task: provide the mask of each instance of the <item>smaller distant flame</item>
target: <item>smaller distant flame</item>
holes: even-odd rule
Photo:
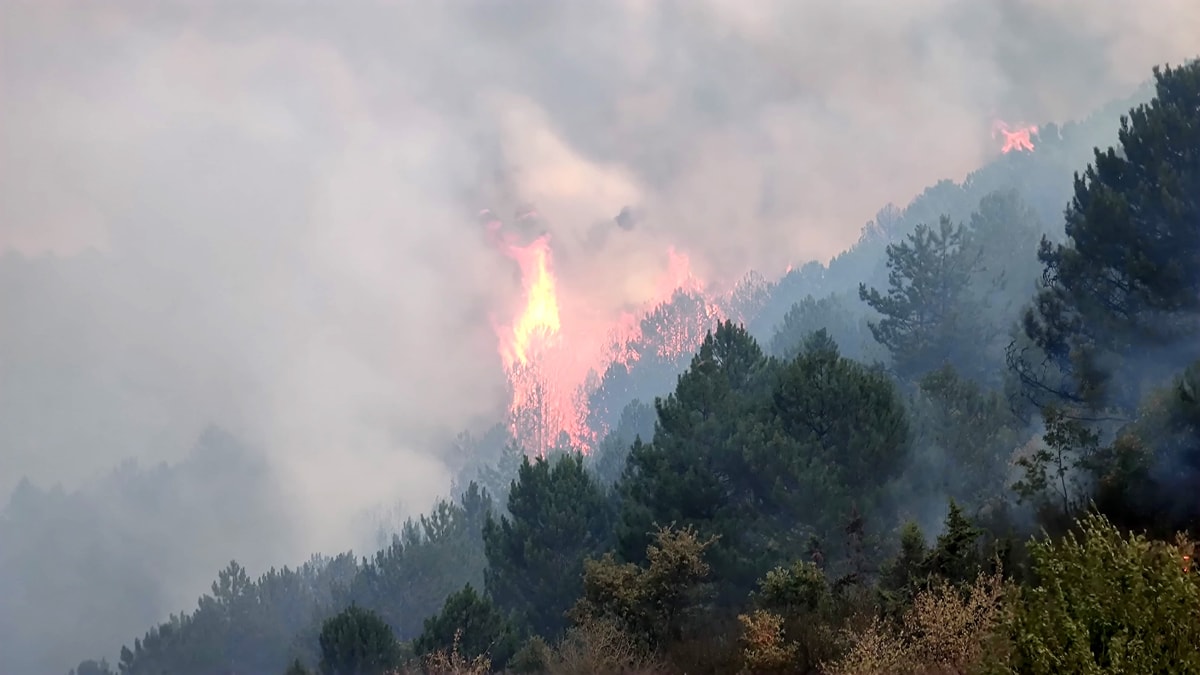
[[[1037,134],[1039,128],[1035,125],[1013,128],[1003,121],[997,120],[993,123],[992,132],[992,138],[1004,141],[1000,151],[1006,154],[1015,150],[1032,152],[1035,148],[1031,137]]]

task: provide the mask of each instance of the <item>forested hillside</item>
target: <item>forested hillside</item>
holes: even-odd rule
[[[194,608],[127,640],[116,659],[79,663],[74,675],[462,672],[637,673],[1200,673],[1200,577],[1191,564],[1200,517],[1200,61],[1154,71],[1153,89],[1079,124],[1043,127],[1032,152],[1007,153],[960,184],[938,183],[903,209],[884,208],[852,248],[826,265],[813,262],[772,283],[750,276],[724,320],[708,325],[699,349],[676,360],[657,357],[661,326],[703,299],[682,292],[643,319],[641,356],[604,372],[591,409],[607,435],[586,457],[568,446],[531,458],[500,427],[481,438],[462,435],[457,493],[404,525],[385,547],[365,558],[349,552],[255,575],[231,561]],[[92,515],[71,497],[22,485],[0,519],[0,542],[30,519]],[[0,550],[0,565],[29,564],[38,541]],[[116,550],[119,539],[61,545]],[[36,587],[8,597],[36,604]],[[157,564],[183,564],[164,552]],[[212,434],[209,445],[232,443]]]

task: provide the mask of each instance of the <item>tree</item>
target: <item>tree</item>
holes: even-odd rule
[[[995,632],[1002,627],[1005,616],[1004,600],[1012,591],[1000,572],[981,573],[971,582],[959,586],[941,580],[918,592],[911,604],[896,620],[884,621],[877,616],[863,629],[851,628],[846,636],[848,644],[836,660],[826,663],[822,671],[834,675],[923,675],[927,673],[973,673],[996,667],[993,646]]]
[[[344,600],[375,611],[406,641],[421,633],[424,618],[437,613],[447,598],[467,583],[481,585],[486,562],[482,530],[492,511],[492,501],[488,493],[472,481],[456,503],[442,499],[427,513],[406,521],[389,545],[364,562],[361,570],[351,583],[348,596]]]
[[[769,351],[772,355],[785,360],[793,359],[803,350],[805,337],[822,328],[841,346],[848,357],[867,363],[887,357],[875,340],[863,311],[852,311],[844,295],[837,294],[817,299],[810,295],[793,305],[785,315],[782,322],[775,330],[769,344]]]
[[[1088,498],[1089,478],[1094,475],[1100,450],[1099,437],[1082,422],[1069,416],[1060,407],[1048,406],[1042,411],[1045,430],[1042,444],[1034,447],[1033,451],[1018,458],[1016,464],[1022,469],[1023,477],[1012,486],[1022,501],[1033,501],[1043,508],[1060,508],[1059,514],[1070,518],[1083,508]]]
[[[977,349],[990,338],[971,295],[972,279],[981,261],[981,251],[969,241],[967,229],[942,216],[936,229],[922,224],[901,243],[888,245],[889,289],[885,295],[860,283],[859,297],[884,317],[869,326],[876,340],[891,351],[894,369],[901,378],[912,379],[947,363],[972,376],[986,376],[980,371]]]
[[[715,543],[715,538],[701,539],[693,528],[677,529],[663,526],[654,535],[654,542],[647,547],[644,566],[618,562],[610,552],[598,560],[588,560],[585,565],[583,593],[570,612],[573,622],[582,626],[608,620],[614,621],[621,630],[651,652],[669,642],[681,640],[689,618],[701,609],[708,596],[707,577],[711,571],[704,554]]]
[[[656,414],[652,406],[635,399],[624,408],[615,428],[610,431],[598,445],[595,451],[586,458],[589,467],[604,485],[610,486],[618,481],[626,463],[632,444],[638,440],[649,442],[653,439]]]
[[[1014,332],[1018,332],[1021,317],[1042,276],[1042,266],[1038,258],[1039,242],[1046,231],[1041,219],[1026,203],[1017,191],[1009,189],[988,193],[981,200],[968,221],[969,245],[979,255],[979,263],[973,276],[969,301],[984,309],[979,315],[985,327],[987,341],[975,346],[977,360],[986,384],[1007,384],[1009,375],[1005,367],[1007,354]]]
[[[1009,189],[990,192],[983,196],[968,222],[969,247],[974,249],[979,261],[973,280],[973,295],[984,300],[989,311],[987,318],[993,326],[999,329],[1007,328],[1021,313],[1025,304],[1034,292],[1041,274],[1041,265],[1037,257],[1040,239],[1044,236],[1044,226],[1038,216],[1021,197],[1017,191]]]
[[[566,625],[565,612],[579,595],[584,559],[608,548],[612,529],[612,517],[608,500],[602,488],[585,468],[582,457],[577,454],[564,454],[551,461],[541,458],[524,462],[509,494],[508,513],[497,520],[489,516],[484,526],[483,535],[488,566],[485,575],[485,586],[492,600],[504,611],[513,613],[521,626],[547,638],[556,637]]]
[[[641,319],[637,340],[613,345],[616,352],[625,355],[609,365],[602,377],[599,387],[589,395],[588,427],[594,430],[610,429],[617,425],[624,406],[632,400],[652,401],[670,391],[679,373],[686,365],[695,347],[718,321],[719,309],[699,293],[677,290],[669,301],[661,303]]]
[[[707,335],[688,370],[679,377],[675,392],[655,402],[658,418],[653,443],[635,442],[618,488],[622,500],[618,549],[624,561],[641,563],[658,527],[674,523],[678,527],[695,527],[702,537],[718,536],[719,541],[710,554],[716,575],[734,587],[749,588],[758,574],[756,558],[763,552],[759,538],[767,534],[755,520],[761,512],[751,485],[756,481],[749,453],[765,454],[770,434],[767,429],[768,360],[743,327],[724,322]],[[730,599],[739,595],[731,590]]]
[[[452,483],[453,494],[459,494],[467,490],[472,482],[478,484],[479,488],[489,494],[500,504],[507,500],[507,489],[516,474],[525,453],[513,440],[509,425],[499,423],[487,429],[483,434],[476,436],[467,431],[459,433],[447,450],[448,456],[462,463]]]
[[[316,558],[297,569],[271,570],[253,581],[235,560],[220,572],[210,595],[201,596],[196,610],[190,614],[172,615],[169,620],[152,628],[130,646],[122,647],[119,668],[122,675],[156,675],[162,672],[199,675],[216,672],[274,672],[285,667],[298,647],[306,651],[310,641],[315,649],[319,625],[313,625],[314,617],[325,618],[335,593],[357,570],[353,556],[348,554],[333,558]]]
[[[635,443],[619,488],[622,495],[620,553],[627,562],[640,562],[655,527],[672,523],[696,528],[702,535],[719,537],[709,554],[723,602],[739,602],[764,572],[779,563],[797,559],[810,536],[830,534],[848,507],[851,491],[867,504],[906,461],[907,429],[902,405],[887,376],[841,357],[829,335],[820,330],[805,341],[804,353],[788,364],[766,358],[743,328],[724,323],[705,340],[688,370],[680,378],[675,393],[658,402],[659,421],[652,444]]]
[[[1023,441],[1024,429],[1003,395],[986,389],[977,383],[961,377],[949,366],[928,373],[921,379],[909,402],[910,417],[913,428],[914,467],[909,484],[915,494],[942,494],[953,498],[972,511],[1008,497],[1009,486],[1006,481],[1011,456]]]
[[[486,655],[495,669],[502,670],[516,650],[517,642],[515,629],[489,599],[478,594],[469,583],[448,598],[440,613],[425,620],[423,633],[412,643],[417,656],[426,656],[440,651],[448,653],[457,648],[459,656],[470,661]]]
[[[1074,195],[1066,211],[1066,243],[1054,244],[1043,238],[1038,256],[1044,266],[1044,284],[1024,316],[1023,329],[1033,346],[1010,355],[1009,362],[1029,394],[1039,405],[1052,402],[1098,410],[1110,407],[1131,410],[1139,400],[1142,383],[1158,384],[1168,373],[1200,355],[1194,339],[1200,305],[1200,207],[1200,157],[1191,149],[1200,146],[1200,61],[1180,67],[1155,68],[1156,94],[1152,102],[1137,107],[1121,118],[1120,149],[1096,150],[1094,161],[1074,181]],[[1048,387],[1040,367],[1043,362],[1069,377]]]
[[[759,588],[753,595],[754,603],[759,608],[773,612],[785,617],[797,617],[821,612],[828,609],[832,598],[828,582],[822,570],[815,564],[809,561],[796,561],[790,567],[778,566],[767,572],[758,584]]]
[[[384,675],[400,666],[402,660],[400,647],[391,629],[380,616],[369,610],[352,605],[324,622],[319,637],[321,654],[320,667],[322,675]]]
[[[739,616],[746,645],[745,656],[748,667],[773,665],[773,669],[788,672],[809,672],[836,651],[836,643],[831,638],[829,625],[837,619],[834,615],[839,609],[828,580],[822,569],[812,562],[805,560],[771,569],[758,581],[758,588],[751,596],[754,612]],[[785,661],[790,667],[783,667]]]
[[[959,506],[954,500],[950,500],[943,533],[938,536],[935,546],[929,553],[925,567],[928,573],[952,583],[962,583],[974,580],[983,563],[978,542],[984,532],[968,519]]]
[[[799,443],[797,460],[814,459],[834,471],[839,484],[865,501],[871,498],[870,489],[876,489],[897,475],[908,459],[909,428],[903,404],[891,381],[881,373],[841,356],[837,346],[823,330],[809,336],[802,354],[781,368],[772,391],[773,409],[785,433]]]

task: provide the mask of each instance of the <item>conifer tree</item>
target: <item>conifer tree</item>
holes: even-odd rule
[[[319,638],[321,653],[320,668],[322,675],[384,675],[401,666],[401,654],[399,645],[390,627],[374,612],[353,605],[324,622]]]
[[[921,224],[900,243],[887,246],[889,285],[886,294],[860,283],[859,297],[884,317],[869,326],[876,340],[891,352],[893,369],[902,378],[910,380],[948,363],[965,374],[980,376],[977,349],[989,336],[971,296],[972,277],[981,261],[981,251],[969,241],[967,228],[943,216],[936,228]]]
[[[749,589],[759,573],[753,559],[761,548],[750,543],[756,538],[755,522],[763,510],[753,491],[755,454],[765,454],[767,431],[765,419],[769,361],[743,327],[726,322],[708,334],[686,372],[679,377],[675,392],[656,402],[658,417],[653,443],[635,442],[618,489],[622,496],[619,550],[627,562],[642,563],[655,531],[661,526],[695,527],[701,537],[718,536],[709,558],[717,575],[733,587]]]
[[[1066,211],[1066,242],[1058,245],[1044,238],[1038,255],[1044,266],[1044,285],[1023,318],[1023,330],[1033,347],[1012,351],[1008,361],[1037,405],[1058,402],[1098,409],[1114,406],[1128,411],[1138,402],[1143,383],[1156,384],[1200,354],[1195,338],[1200,293],[1200,151],[1200,60],[1181,67],[1155,68],[1156,94],[1152,102],[1137,107],[1121,120],[1119,147],[1095,152],[1094,161],[1075,179],[1074,195]],[[1067,374],[1066,381],[1055,381],[1054,371]],[[1054,372],[1043,372],[1042,362],[1052,365]]]
[[[469,661],[486,655],[494,668],[502,670],[516,649],[516,630],[489,599],[480,594],[469,584],[448,598],[440,613],[425,620],[423,633],[413,642],[413,649],[419,657],[439,651],[449,652],[456,648],[460,656]]]
[[[841,356],[837,346],[822,329],[808,337],[803,354],[781,368],[772,392],[774,411],[784,431],[800,445],[796,459],[815,459],[833,472],[839,483],[865,503],[872,499],[871,491],[894,477],[907,460],[909,427],[903,405],[891,381],[882,374]]]
[[[501,610],[511,613],[522,626],[548,639],[556,638],[566,626],[565,613],[580,593],[584,560],[607,549],[612,535],[612,519],[610,503],[598,482],[585,468],[582,457],[577,454],[562,454],[552,460],[538,458],[533,461],[525,460],[511,489],[508,500],[508,514],[496,519],[490,515],[482,530],[488,567],[485,573],[485,586],[489,595]]]

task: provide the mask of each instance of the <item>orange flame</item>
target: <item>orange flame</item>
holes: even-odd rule
[[[1001,120],[997,120],[993,123],[992,134],[993,139],[1003,138],[1003,144],[1001,152],[1006,154],[1015,150],[1032,152],[1035,148],[1031,137],[1038,132],[1038,128],[1035,124],[1014,129]]]
[[[511,388],[509,423],[511,434],[527,451],[542,456],[564,443],[587,454],[605,430],[588,428],[588,397],[599,387],[601,376],[613,363],[630,367],[646,353],[672,359],[695,351],[715,319],[723,316],[723,310],[704,296],[705,285],[693,274],[689,257],[672,247],[667,250],[666,268],[658,281],[649,287],[642,310],[621,312],[617,317],[598,312],[586,298],[560,297],[561,286],[555,276],[550,235],[545,234],[524,245],[486,208],[479,214],[489,241],[520,266],[522,301],[510,323],[495,323],[499,351]],[[654,309],[646,318],[654,327],[644,336],[643,312]],[[535,214],[531,207],[517,217],[518,221]],[[668,305],[677,292],[687,293]]]
[[[557,281],[554,276],[549,235],[544,234],[523,247],[504,238],[500,231],[502,226],[498,221],[487,225],[494,241],[504,242],[504,252],[518,263],[521,273],[524,304],[510,327],[499,329],[499,351],[512,388],[510,407],[510,432],[532,452],[542,456],[559,444],[566,443],[586,452],[590,446],[590,439],[587,433],[585,407],[581,405],[577,387],[564,386],[564,374],[575,372],[572,354],[563,348]]]
[[[510,246],[506,252],[520,265],[526,303],[524,309],[512,327],[509,335],[502,339],[501,354],[506,368],[510,370],[518,364],[525,365],[529,362],[531,350],[551,343],[558,334],[561,328],[555,279],[551,273],[549,239],[547,235],[543,235],[527,246]]]

